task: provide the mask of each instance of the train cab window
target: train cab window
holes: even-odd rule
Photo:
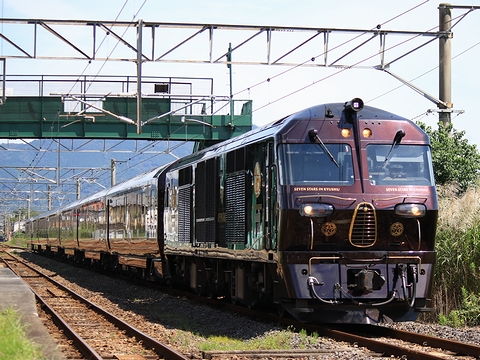
[[[352,153],[350,146],[345,144],[325,144],[327,151],[317,144],[282,144],[279,148],[279,162],[280,180],[282,185],[324,185],[347,186],[354,184],[354,179]]]
[[[397,145],[393,148],[389,145],[372,145],[367,146],[368,177],[372,185],[415,185],[432,186],[434,177],[431,162],[430,147],[423,145]]]

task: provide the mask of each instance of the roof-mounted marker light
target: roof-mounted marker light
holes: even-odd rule
[[[362,134],[364,138],[370,138],[372,135],[372,130],[368,128],[364,128],[366,129],[363,129]]]
[[[341,135],[345,138],[351,137],[350,136],[352,132],[351,129],[347,128],[343,128],[341,131]]]
[[[355,98],[345,103],[345,109],[349,111],[351,111],[358,112],[362,110],[364,106],[363,100],[362,100],[359,98]]]

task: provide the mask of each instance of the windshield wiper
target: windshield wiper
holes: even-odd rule
[[[385,159],[382,167],[386,167],[385,166],[390,159],[389,158],[395,146],[399,144],[404,136],[406,134],[404,130],[398,130],[396,134],[395,135],[392,145]]]
[[[320,146],[325,152],[329,157],[334,164],[339,168],[339,165],[332,154],[331,153],[327,148],[323,142],[318,135],[318,131],[316,129],[313,129],[309,130],[309,136],[312,142],[313,141],[314,141],[320,145]]]

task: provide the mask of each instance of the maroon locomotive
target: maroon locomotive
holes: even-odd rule
[[[32,249],[149,279],[187,286],[199,293],[225,297],[248,306],[273,306],[305,322],[368,323],[414,320],[420,311],[426,311],[432,285],[435,259],[434,244],[438,208],[428,136],[411,120],[365,105],[359,98],[345,103],[324,104],[312,107],[240,136],[212,146],[124,183],[29,221]]]

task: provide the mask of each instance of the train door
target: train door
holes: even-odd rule
[[[277,187],[276,183],[277,179],[276,175],[277,171],[275,156],[274,144],[273,143],[268,143],[266,171],[265,170],[266,178],[265,182],[266,186],[265,192],[267,198],[265,202],[266,204],[265,216],[266,228],[266,249],[276,250],[277,246],[277,225],[278,215],[277,192]]]
[[[109,209],[109,241],[110,247],[112,252],[117,252],[120,254],[124,254],[128,253],[129,249],[129,240],[126,235],[126,222],[127,214],[126,197],[123,195],[116,195],[108,199]]]
[[[167,243],[171,243],[175,246],[180,245],[174,243],[188,244],[192,242],[193,228],[193,197],[194,193],[193,182],[193,173],[191,165],[178,170],[170,171],[166,176],[166,194],[163,218],[164,224],[164,238]]]
[[[248,173],[251,178],[252,189],[246,193],[251,198],[246,201],[250,208],[246,212],[250,214],[249,219],[250,226],[248,228],[248,232],[247,247],[257,250],[265,249],[266,245],[265,229],[266,211],[267,206],[266,199],[267,199],[265,181],[267,177],[266,165],[267,161],[268,148],[266,143],[261,143],[252,145],[248,147],[248,157],[247,161],[249,169]]]
[[[227,153],[226,161],[225,192],[225,239],[228,247],[235,249],[251,248],[257,250],[268,249],[272,247],[271,233],[275,233],[276,227],[275,219],[276,203],[275,168],[273,164],[273,144],[266,142],[253,144]]]

